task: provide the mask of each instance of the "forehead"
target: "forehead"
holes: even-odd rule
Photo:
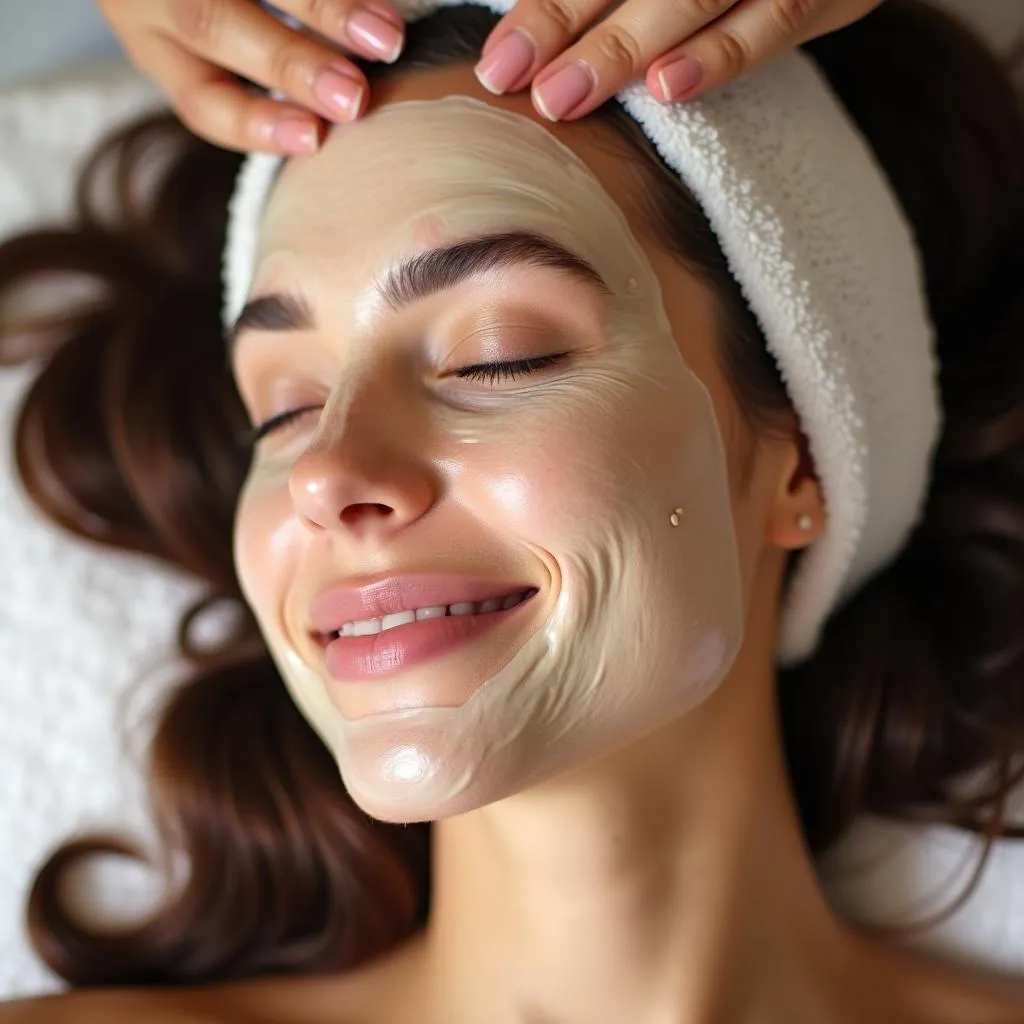
[[[345,231],[350,218],[373,226],[375,238],[394,217],[396,203],[404,205],[406,214],[414,213],[416,196],[410,189],[428,190],[426,151],[442,156],[456,147],[469,147],[481,131],[489,136],[490,144],[477,146],[471,154],[462,149],[460,167],[445,166],[443,175],[464,174],[463,190],[483,198],[531,179],[542,181],[548,192],[539,202],[558,201],[563,219],[581,225],[612,208],[638,240],[650,233],[639,208],[642,177],[633,148],[610,127],[592,118],[576,124],[550,124],[535,112],[526,94],[497,98],[481,88],[468,65],[390,75],[374,83],[372,114],[380,112],[381,118],[360,125],[335,127],[316,157],[292,159],[284,168],[272,196],[261,233],[262,256],[300,234],[305,247],[318,230]],[[417,140],[415,119],[396,117],[387,108],[413,101],[443,100],[450,97],[469,98],[462,111],[447,109],[435,122],[448,137],[438,141],[424,130]],[[568,148],[582,162],[584,175],[598,183],[605,196],[604,211],[596,211],[580,200],[572,187],[563,147]],[[414,243],[425,248],[441,242],[442,224],[433,213],[416,218]],[[505,146],[488,123],[497,111],[519,116],[507,122],[518,141]],[[339,210],[341,223],[329,223],[331,210]],[[482,105],[493,109],[489,119]],[[374,121],[379,121],[380,131],[373,132]]]
[[[642,162],[632,146],[612,126],[592,117],[576,122],[551,124],[534,111],[527,93],[497,98],[480,87],[469,65],[391,74],[374,82],[371,113],[395,104],[466,96],[496,110],[519,115],[572,151],[606,195],[605,206],[614,210],[648,272],[653,272],[654,287],[682,355],[695,371],[717,392],[719,370],[711,347],[706,342],[717,332],[717,304],[707,285],[668,251],[650,224],[644,203],[648,185]],[[336,224],[325,215],[321,186],[332,187],[331,174],[345,162],[318,161],[318,156],[295,159],[285,166],[271,199],[261,233],[259,267],[256,281],[264,290],[309,283],[310,265],[296,253],[307,254],[315,236],[329,261],[341,252]],[[372,212],[384,197],[374,181],[364,183],[368,195],[355,197],[354,207],[370,228],[357,239],[359,250],[383,240]],[[412,248],[425,249],[443,242],[444,226],[434,213],[426,212],[408,221],[411,233],[406,239]],[[335,156],[342,154],[346,135],[356,125],[335,127],[323,149],[333,146]],[[395,152],[393,158],[406,160],[410,178],[415,178],[416,154]],[[282,216],[284,199],[293,206],[292,215]],[[298,230],[299,210],[306,230]],[[593,252],[579,253],[587,259]],[[557,178],[557,166],[550,173]]]

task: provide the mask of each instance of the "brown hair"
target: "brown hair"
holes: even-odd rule
[[[144,856],[121,838],[95,837],[64,844],[38,872],[27,905],[31,939],[44,962],[73,985],[187,984],[260,974],[344,969],[387,949],[418,928],[428,914],[429,825],[395,826],[373,821],[348,798],[332,757],[289,698],[241,595],[232,563],[231,522],[250,454],[246,419],[231,379],[219,319],[219,266],[227,199],[240,158],[192,138],[168,115],[128,128],[104,144],[82,175],[75,227],[24,234],[0,247],[0,360],[42,359],[43,368],[28,393],[16,429],[16,463],[26,490],[44,514],[89,540],[158,557],[207,581],[210,597],[184,617],[178,639],[193,674],[165,697],[150,750],[147,781],[164,851],[184,852],[190,873],[149,920],[124,933],[92,933],[75,921],[57,898],[69,862],[99,851]],[[1014,269],[1024,248],[1024,123],[1009,80],[986,49],[952,20],[914,0],[891,0],[863,21],[808,46],[877,153],[917,231],[939,343],[946,422],[925,517],[899,558],[832,616],[816,655],[779,679],[781,718],[791,774],[808,843],[820,852],[861,812],[956,824],[991,837],[1002,832],[1006,793],[1024,768],[1024,566],[1024,297]],[[722,362],[753,425],[768,429],[789,403],[777,372],[700,210],[621,109],[610,103],[598,114],[628,141],[644,169],[651,226],[684,263],[713,284],[722,306]],[[495,18],[476,7],[445,10],[410,28],[402,68],[472,61]],[[100,290],[57,317],[12,323],[13,297],[29,284],[59,274],[84,275]],[[239,613],[231,634],[210,649],[194,638],[197,619],[213,602],[229,602]],[[954,797],[949,787],[960,772],[990,768],[990,782],[970,799]],[[165,172],[150,193],[138,188],[153,153],[171,151]],[[95,193],[112,171],[119,203],[111,218]]]

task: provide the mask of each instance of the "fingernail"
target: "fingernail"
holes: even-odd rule
[[[337,115],[346,120],[354,120],[359,114],[365,89],[361,82],[355,80],[331,68],[326,68],[319,72],[314,82],[313,91],[318,100]]]
[[[689,56],[683,56],[667,65],[658,72],[659,83],[666,101],[674,100],[693,90],[701,81],[703,74],[702,66],[697,59]]]
[[[309,119],[300,115],[286,114],[278,118],[274,123],[273,138],[280,147],[288,152],[299,154],[316,152],[319,143],[316,123]]]
[[[532,41],[522,30],[516,29],[499,42],[475,67],[475,74],[482,85],[493,94],[500,95],[511,89],[515,83],[526,74],[534,62],[536,51]]]
[[[345,27],[350,40],[365,56],[378,58],[387,63],[394,62],[401,51],[403,43],[403,32],[393,24],[368,8],[358,7],[349,15]]]
[[[540,85],[534,87],[534,98],[542,113],[548,120],[555,121],[566,116],[583,102],[596,86],[596,79],[591,69],[583,61],[576,61],[563,68]]]

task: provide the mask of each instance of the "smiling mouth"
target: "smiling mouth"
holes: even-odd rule
[[[314,631],[313,635],[320,647],[325,647],[336,639],[376,635],[402,629],[415,623],[445,618],[471,617],[476,618],[510,610],[527,601],[539,592],[537,587],[528,587],[479,601],[469,602],[458,602],[448,605],[438,605],[406,610],[381,617],[344,623],[339,629],[326,633]]]
[[[322,650],[327,674],[335,680],[346,683],[378,681],[446,654],[523,613],[539,589],[530,587],[477,602],[462,602],[452,605],[415,609],[361,622],[347,623],[338,631],[314,634]]]

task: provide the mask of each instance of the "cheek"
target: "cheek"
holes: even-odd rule
[[[471,455],[464,457],[455,488],[467,510],[482,521],[485,528],[507,532],[523,543],[551,552],[570,545],[584,524],[592,523],[628,497],[623,492],[629,474],[624,472],[622,439],[614,437],[615,431],[602,428],[599,417],[575,403],[555,413],[522,418],[506,429],[480,431]],[[558,398],[552,398],[552,408],[557,408]]]
[[[706,345],[697,352],[689,352],[688,358],[699,365],[698,374],[707,389],[717,426],[722,438],[728,482],[729,506],[732,518],[744,605],[748,607],[765,535],[766,512],[771,495],[770,482],[765,479],[764,468],[757,443],[738,406],[736,398],[715,362],[712,345]]]
[[[505,528],[527,541],[533,540],[544,546],[557,546],[602,500],[600,483],[603,473],[576,432],[566,429],[561,436],[549,433],[532,446],[523,446],[524,436],[513,446],[499,442],[479,447],[471,461],[466,464],[466,486],[463,490],[467,505],[492,527]]]
[[[250,477],[242,491],[236,513],[234,528],[234,555],[236,568],[244,596],[263,626],[272,633],[283,629],[282,617],[288,586],[294,578],[297,559],[298,535],[302,528],[294,514],[294,509],[287,486],[282,482]]]
[[[521,541],[554,552],[576,549],[582,536],[592,536],[623,522],[653,514],[660,529],[676,506],[689,506],[696,522],[702,517],[695,503],[707,504],[693,492],[700,487],[709,462],[717,462],[714,427],[708,424],[706,407],[682,400],[680,389],[639,385],[619,372],[595,372],[553,389],[543,399],[500,425],[477,431],[471,455],[461,459],[457,489],[462,503],[489,527],[504,530]],[[728,516],[727,509],[715,507],[717,517]]]

